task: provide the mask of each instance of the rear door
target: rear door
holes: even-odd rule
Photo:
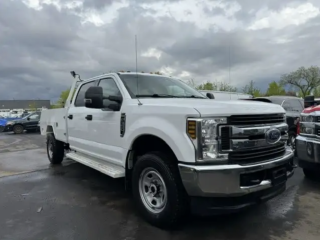
[[[76,94],[75,98],[71,104],[67,115],[67,119],[68,125],[67,123],[68,133],[68,140],[71,149],[75,150],[82,153],[89,154],[92,152],[91,142],[92,136],[92,129],[89,128],[90,121],[87,120],[87,115],[90,115],[99,110],[87,108],[86,109],[84,101],[85,93],[88,88],[96,85],[97,81],[90,81],[82,84]]]

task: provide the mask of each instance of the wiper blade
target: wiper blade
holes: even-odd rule
[[[136,95],[136,97],[146,97],[161,98],[168,98],[166,97],[170,98],[179,97],[177,96],[165,94],[150,94],[148,95]]]
[[[196,98],[205,99],[205,97],[198,96],[192,95],[188,96],[182,96],[185,98]]]

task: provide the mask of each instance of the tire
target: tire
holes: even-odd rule
[[[18,125],[14,125],[13,128],[13,132],[16,134],[22,134],[24,132],[24,128],[23,125],[19,124]]]
[[[53,134],[48,134],[47,137],[47,155],[49,160],[51,164],[61,164],[64,158],[64,143],[60,141],[56,140]]]
[[[304,167],[303,171],[306,178],[314,180],[316,179],[320,179],[320,174],[319,172],[308,169],[305,169]]]
[[[172,157],[171,158],[165,154],[160,152],[150,152],[140,157],[134,166],[132,176],[132,186],[133,198],[139,212],[148,222],[155,226],[162,228],[176,228],[189,213],[189,199],[181,181],[179,172],[176,163]],[[162,197],[163,203],[163,208],[153,209],[149,206],[156,203],[147,199],[145,193],[148,189],[152,192],[157,192],[161,189],[163,189],[166,197]],[[162,187],[157,186],[157,183],[149,184],[149,187],[142,188],[144,182],[143,180],[149,177],[153,177],[156,182],[163,182]]]

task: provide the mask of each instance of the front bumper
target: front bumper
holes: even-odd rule
[[[5,125],[3,129],[3,132],[9,132],[13,131],[13,126],[11,125]]]
[[[301,136],[302,135],[298,135],[296,139],[296,152],[298,160],[298,165],[302,168],[304,168],[314,170],[320,170],[320,139]]]
[[[182,181],[189,196],[198,197],[237,197],[264,190],[274,187],[275,185],[279,185],[285,183],[287,179],[293,175],[293,152],[291,148],[287,148],[285,155],[272,161],[248,165],[212,165],[208,166],[202,165],[196,165],[178,164]],[[283,171],[281,182],[277,182],[278,180],[273,177],[275,172],[276,171]]]

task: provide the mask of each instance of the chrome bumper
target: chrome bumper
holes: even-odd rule
[[[306,137],[299,135],[296,138],[296,153],[299,160],[300,161],[304,161],[317,164],[320,164],[320,139],[314,138]]]
[[[214,197],[227,197],[240,196],[267,189],[272,187],[272,183],[271,179],[265,179],[256,185],[246,186],[241,186],[241,175],[249,173],[253,173],[278,167],[288,165],[290,161],[293,161],[293,151],[287,147],[286,153],[283,157],[267,162],[251,165],[212,165],[208,166],[179,164],[179,169],[183,184],[189,196]],[[287,176],[288,178],[292,176],[294,171],[287,171]]]

